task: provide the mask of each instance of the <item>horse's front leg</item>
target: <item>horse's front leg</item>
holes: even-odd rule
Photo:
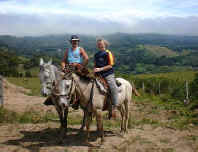
[[[59,117],[60,123],[60,127],[61,131],[63,127],[64,129],[64,125],[63,121],[64,123],[63,118],[63,112],[60,106],[55,106],[57,112]]]
[[[63,123],[63,127],[65,131],[66,133],[67,131],[67,123],[68,111],[68,107],[65,107],[64,110]]]
[[[86,142],[88,142],[90,137],[90,124],[92,119],[91,116],[92,118],[91,114],[88,113],[88,111],[84,112],[86,113],[86,120],[85,118],[86,122],[87,135]]]
[[[98,110],[97,111],[96,118],[98,131],[99,135],[101,138],[101,144],[103,144],[104,140],[105,142],[104,137],[103,123],[102,111]]]
[[[86,121],[86,113],[83,109],[83,117],[81,125],[80,130],[83,131],[86,124],[85,125]]]

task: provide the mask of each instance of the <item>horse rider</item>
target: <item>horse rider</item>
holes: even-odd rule
[[[72,35],[70,40],[71,46],[70,48],[66,48],[66,49],[63,60],[62,59],[61,65],[63,72],[65,68],[65,67],[69,65],[72,66],[78,70],[84,68],[82,67],[86,67],[88,63],[88,56],[85,50],[83,49],[85,48],[80,47],[79,44],[80,40],[78,36],[76,35]],[[75,103],[72,103],[72,107],[75,109],[78,109],[79,105],[79,101],[71,101]]]
[[[79,45],[80,40],[78,36],[76,35],[72,35],[70,39],[71,47],[67,48],[66,49],[64,56],[64,57],[61,63],[62,71],[66,72],[65,69],[67,65],[68,67],[68,65],[73,67],[77,69],[82,69],[84,67],[88,64],[88,56],[85,50],[81,47]],[[79,105],[79,102],[77,101],[74,102],[76,103],[72,103],[72,107],[75,109],[78,109]]]
[[[107,41],[103,39],[98,39],[96,44],[99,51],[95,54],[94,59],[95,66],[93,71],[94,71],[95,74],[100,76],[105,79],[108,84],[110,90],[112,102],[112,116],[115,117],[116,117],[116,111],[118,104],[118,90],[117,85],[115,79],[114,71],[113,67],[114,63],[114,57],[110,51],[106,49],[109,45],[108,41]]]
[[[79,47],[79,44],[80,40],[78,36],[76,35],[72,35],[70,41],[72,47],[68,48],[66,48],[66,49],[63,60],[62,59],[61,66],[63,71],[67,65],[69,65],[73,66],[77,68],[81,67],[85,67],[88,63],[88,56],[84,49],[81,47]],[[80,65],[82,66],[79,66]]]

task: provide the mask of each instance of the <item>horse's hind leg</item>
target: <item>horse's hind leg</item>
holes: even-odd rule
[[[124,121],[125,119],[124,126],[124,131],[127,132],[128,132],[128,128],[129,114],[129,100],[124,102],[125,108],[125,118]]]
[[[118,109],[120,111],[121,117],[121,133],[124,132],[124,121],[125,117],[124,112],[124,108],[122,104]]]

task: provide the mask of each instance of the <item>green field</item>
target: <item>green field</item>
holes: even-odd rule
[[[133,77],[138,78],[144,79],[155,78],[165,78],[175,80],[181,80],[182,82],[182,80],[186,81],[184,80],[192,81],[194,79],[196,71],[185,71],[181,72],[171,72],[167,73],[151,74],[142,74],[133,76]]]
[[[40,96],[40,93],[41,87],[39,78],[35,77],[31,78],[21,78],[9,77],[5,79],[9,80],[8,81],[18,86],[21,86],[27,89],[30,89],[31,91],[32,92],[27,95],[36,96]]]
[[[194,71],[186,71],[182,72],[172,72],[168,73],[150,74],[132,75],[121,75],[121,77],[129,79],[131,81],[135,80],[136,79],[145,79],[158,78],[166,78],[170,80],[184,81],[189,80],[187,81],[192,81],[194,78],[196,72]],[[35,77],[31,78],[20,78],[8,77],[7,80],[12,83],[16,85],[21,86],[27,89],[30,89],[31,91],[30,95],[40,96],[40,91],[41,87],[39,78]],[[36,69],[35,70],[36,72]]]

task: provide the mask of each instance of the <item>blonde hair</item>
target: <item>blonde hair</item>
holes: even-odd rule
[[[103,42],[105,45],[105,47],[108,47],[110,44],[108,41],[102,38],[100,38],[96,40],[96,43],[101,42]]]

